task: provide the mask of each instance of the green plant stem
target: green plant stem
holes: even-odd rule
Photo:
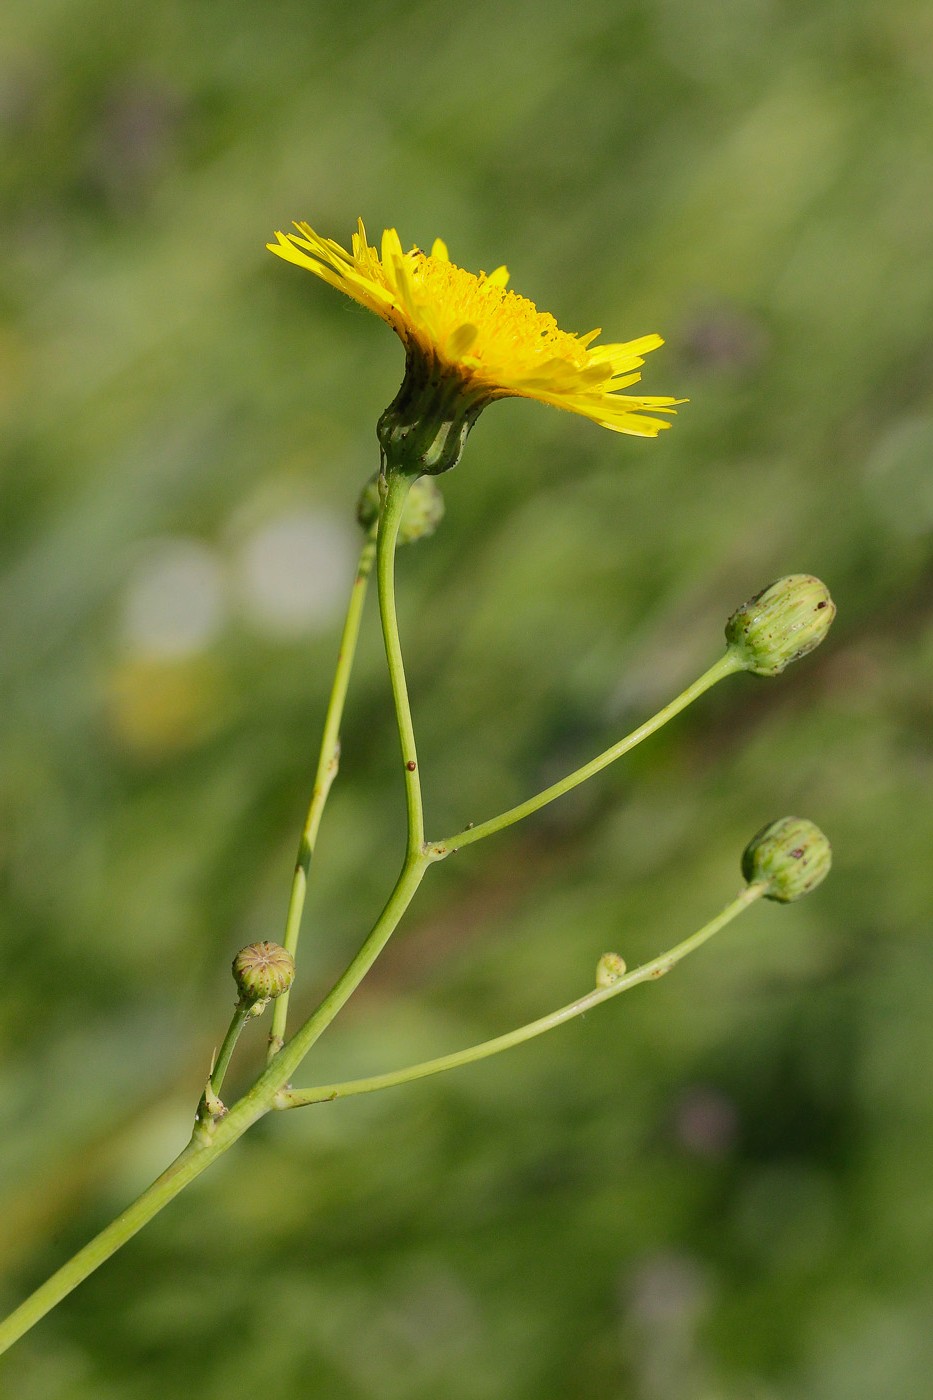
[[[206,1168],[224,1148],[215,1143],[209,1148],[201,1148],[192,1141],[167,1170],[123,1212],[34,1292],[0,1324],[0,1353],[4,1352],[80,1283],[116,1252]]]
[[[419,855],[406,862],[377,923],[363,945],[321,1004],[269,1065],[249,1091],[219,1121],[197,1125],[192,1141],[173,1164],[129,1207],[0,1324],[0,1354],[5,1350],[125,1243],[245,1133],[260,1118],[267,1113],[309,1050],[362,980],[388,940],[408,906],[429,864]]]
[[[225,1075],[241,1032],[250,1015],[251,1004],[242,1000],[238,1000],[229,1026],[212,1068],[201,1106],[205,1106],[208,1096],[219,1096]]]
[[[598,988],[545,1016],[498,1037],[463,1050],[385,1074],[297,1091],[285,1091],[276,1098],[275,1107],[281,1109],[300,1107],[394,1087],[478,1061],[514,1047],[555,1028],[642,982],[661,977],[689,954],[693,952],[764,894],[767,888],[766,884],[754,884],[748,886],[717,916],[692,935],[656,958],[625,974],[607,988]]]
[[[274,1055],[259,1078],[222,1118],[197,1123],[190,1143],[171,1166],[122,1213],[0,1323],[0,1350],[1,1354],[132,1237],[271,1109],[305,1056],[369,971],[408,907],[430,863],[423,849],[423,814],[412,723],[397,628],[394,587],[394,556],[402,508],[410,482],[407,478],[390,476],[380,523],[377,548],[380,611],[406,777],[408,832],[405,859],[394,887],[373,929],[336,983],[294,1036]]]
[[[339,648],[333,684],[328,704],[311,799],[301,835],[285,922],[283,945],[292,956],[296,955],[311,863],[324,808],[338,770],[340,750],[340,729],[348,686],[355,656],[368,582],[375,558],[376,542],[370,537],[363,547],[350,597]],[[272,1059],[284,1043],[289,996],[287,991],[274,1002],[269,1036],[268,1059]]]
[[[422,860],[404,870],[372,934],[327,998],[245,1096],[202,1139],[196,1136],[175,1161],[128,1208],[73,1257],[0,1324],[0,1354],[6,1350],[91,1273],[121,1247],[246,1132],[273,1105],[280,1108],[297,1107],[390,1088],[486,1058],[549,1031],[639,983],[662,976],[764,894],[767,887],[762,884],[749,885],[719,915],[681,943],[629,973],[607,988],[597,989],[554,1012],[502,1036],[467,1049],[391,1073],[297,1092],[283,1088],[290,1074],[370,966],[406,908],[427,867]]]
[[[375,926],[344,972],[316,1009],[277,1055],[255,1087],[262,1088],[263,1102],[267,1108],[272,1099],[291,1077],[314,1044],[362,981],[382,951],[408,907],[428,868],[428,862],[417,854],[405,862],[391,894]]]
[[[390,470],[385,482],[385,491],[377,535],[376,570],[381,622],[403,764],[407,814],[407,838],[404,862],[392,893],[366,941],[323,1001],[295,1035],[274,1058],[256,1087],[268,1083],[273,1086],[273,1096],[282,1089],[324,1029],[328,1026],[375,962],[414,896],[430,863],[424,849],[423,807],[412,719],[399,637],[394,586],[394,560],[403,509],[413,478]]]
[[[377,538],[377,579],[382,627],[398,728],[405,784],[407,812],[407,851],[409,857],[422,849],[424,842],[423,806],[415,740],[398,630],[395,599],[394,558],[399,528],[406,499],[413,480],[411,476],[390,469],[385,479],[385,493]]]
[[[727,651],[717,662],[666,706],[640,726],[585,765],[518,805],[478,825],[473,825],[441,841],[426,843],[427,856],[434,861],[440,860],[462,848],[503,830],[530,815],[592,777],[654,733],[719,681],[745,668],[731,651]]]

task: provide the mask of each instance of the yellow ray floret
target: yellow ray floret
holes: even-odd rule
[[[507,289],[508,270],[501,266],[491,273],[471,274],[450,261],[445,243],[436,239],[429,255],[416,248],[404,253],[395,229],[384,231],[379,251],[368,243],[361,220],[349,252],[336,242],[321,237],[306,223],[295,223],[296,233],[278,233],[268,249],[284,259],[311,271],[385,320],[395,330],[409,351],[446,366],[487,400],[512,396],[529,397],[584,416],[614,431],[652,438],[671,424],[648,413],[672,414],[680,400],[668,397],[633,397],[619,392],[639,381],[644,355],[664,343],[656,333],[629,342],[595,345],[599,329],[581,337],[562,331],[551,314],[539,311],[531,301]]]

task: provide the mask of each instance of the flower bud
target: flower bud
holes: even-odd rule
[[[730,617],[725,633],[729,648],[745,669],[762,676],[778,675],[791,662],[806,655],[823,641],[835,616],[836,608],[825,585],[812,575],[798,574],[784,577],[753,597]]]
[[[626,962],[618,953],[608,952],[601,957],[597,964],[595,982],[598,989],[608,988],[618,981],[626,973]]]
[[[742,857],[742,873],[748,884],[766,884],[765,897],[782,902],[791,902],[810,892],[823,881],[831,868],[831,848],[828,840],[821,830],[808,820],[794,817],[784,817],[765,826],[748,845]]]
[[[398,535],[398,544],[409,544],[432,535],[444,514],[444,504],[442,492],[432,476],[422,476],[413,483],[405,500]],[[360,496],[357,507],[357,520],[367,535],[373,531],[379,519],[380,505],[379,475],[377,473],[365,486]]]
[[[231,968],[242,1000],[247,1003],[259,1005],[276,998],[288,990],[292,984],[295,974],[295,964],[292,955],[279,944],[272,942],[259,942],[245,947],[236,955]]]

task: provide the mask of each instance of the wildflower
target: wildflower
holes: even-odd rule
[[[490,273],[471,274],[450,261],[445,243],[437,239],[428,255],[416,248],[404,254],[395,229],[384,231],[379,252],[369,244],[361,221],[350,252],[332,240],[322,238],[306,223],[296,223],[297,234],[276,233],[277,242],[266,246],[277,255],[311,271],[385,320],[396,332],[406,348],[406,374],[400,393],[379,422],[378,437],[389,463],[409,472],[436,474],[455,466],[469,430],[483,408],[494,399],[514,396],[534,399],[589,418],[612,431],[652,438],[670,424],[652,414],[671,414],[680,399],[626,395],[619,392],[638,382],[645,354],[664,343],[658,334],[627,342],[596,345],[599,329],[581,337],[562,331],[553,316],[507,288],[508,270],[502,266]]]

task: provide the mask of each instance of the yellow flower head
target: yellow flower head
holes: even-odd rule
[[[407,350],[408,376],[416,375],[419,393],[405,388],[393,407],[406,409],[410,429],[415,411],[424,413],[426,396],[443,397],[448,411],[455,400],[468,417],[459,446],[482,407],[493,399],[512,396],[532,398],[581,415],[615,431],[652,438],[669,423],[646,412],[670,414],[681,399],[631,396],[619,392],[637,382],[644,355],[664,343],[658,334],[628,342],[596,345],[599,329],[581,337],[562,331],[550,314],[538,311],[531,301],[507,289],[508,271],[503,266],[488,274],[467,272],[451,262],[444,242],[436,240],[429,255],[416,248],[404,254],[395,229],[384,231],[379,252],[368,243],[361,220],[349,253],[337,243],[319,236],[307,223],[296,223],[297,233],[278,233],[270,251],[311,271],[381,317],[396,331]],[[446,470],[446,465],[422,465],[422,470]]]

